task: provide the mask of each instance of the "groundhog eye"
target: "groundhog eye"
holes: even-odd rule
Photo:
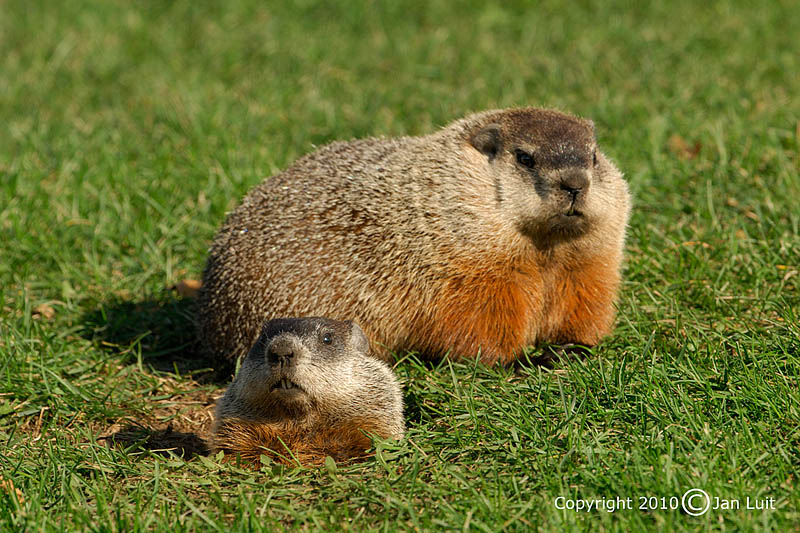
[[[329,333],[324,333],[322,337],[322,342],[325,344],[331,344],[333,339],[331,334]]]
[[[593,166],[596,166],[597,164],[597,156],[596,152],[597,151],[593,152]]]
[[[529,154],[521,150],[516,150],[515,154],[517,162],[523,166],[529,168],[533,168],[535,164],[534,158]]]

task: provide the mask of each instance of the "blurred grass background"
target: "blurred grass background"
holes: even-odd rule
[[[1,1],[0,6],[0,413],[0,521],[7,530],[251,529],[344,527],[351,529],[562,529],[788,530],[800,523],[798,508],[800,251],[800,12],[794,2],[672,2],[661,5],[627,2],[275,2]],[[519,105],[554,107],[594,119],[602,148],[627,175],[635,199],[617,330],[587,362],[564,363],[551,372],[534,367],[524,377],[466,362],[427,369],[410,358],[396,366],[406,385],[410,432],[407,441],[383,447],[376,461],[325,469],[243,471],[202,456],[182,459],[152,451],[171,432],[187,436],[208,426],[208,412],[226,379],[204,369],[214,364],[193,357],[190,304],[167,288],[183,279],[199,277],[213,232],[250,187],[322,144],[339,138],[425,134],[472,111]],[[777,498],[776,511],[718,510],[696,518],[671,509],[581,514],[555,509],[554,497],[679,496],[694,485],[722,498]],[[120,448],[99,438],[131,429],[139,431]]]

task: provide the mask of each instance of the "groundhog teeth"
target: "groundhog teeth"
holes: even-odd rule
[[[286,378],[281,378],[272,388],[272,390],[287,390],[296,387],[293,383]]]

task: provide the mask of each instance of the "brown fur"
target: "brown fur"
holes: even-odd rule
[[[317,315],[354,320],[364,325],[374,353],[386,359],[392,350],[416,350],[429,357],[474,357],[479,351],[484,362],[509,363],[519,357],[524,347],[542,342],[594,345],[611,330],[629,207],[628,187],[613,164],[597,149],[592,123],[554,111],[529,108],[483,112],[462,119],[429,136],[337,142],[301,158],[290,168],[254,188],[223,225],[212,246],[199,300],[199,334],[209,352],[231,359],[246,353],[265,317]],[[516,157],[521,150],[535,158],[535,168],[524,168]],[[574,194],[564,187],[580,184]]]
[[[309,428],[302,424],[287,422],[268,424],[238,419],[229,419],[220,424],[215,433],[215,444],[217,448],[226,451],[226,460],[239,460],[243,462],[258,464],[262,454],[281,464],[294,465],[321,465],[329,455],[338,463],[367,458],[372,444],[369,433],[378,434],[381,429],[372,421],[349,421],[347,426],[326,426]]]
[[[549,316],[542,321],[542,336],[551,339],[556,343],[569,343],[576,339],[583,339],[582,343],[591,346],[599,342],[601,338],[609,333],[613,324],[614,315],[613,304],[620,281],[619,273],[599,258],[597,260],[571,268],[563,267],[553,276],[559,281],[549,295],[548,307],[550,311]]]
[[[535,276],[526,275],[513,266],[499,266],[476,272],[473,265],[468,264],[461,268],[453,268],[454,273],[431,308],[430,313],[419,317],[411,330],[424,332],[424,336],[409,340],[408,349],[415,348],[426,353],[437,353],[442,345],[451,347],[454,354],[477,354],[480,350],[482,360],[487,363],[499,362],[504,364],[511,361],[514,350],[526,343],[525,333],[533,318],[532,314],[537,302],[536,292],[532,290]]]

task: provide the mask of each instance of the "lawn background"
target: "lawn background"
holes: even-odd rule
[[[308,529],[599,530],[797,530],[800,524],[800,391],[800,274],[800,10],[794,2],[671,2],[661,6],[623,2],[378,2],[36,1],[0,0],[0,415],[0,530],[272,530],[278,527]],[[339,138],[425,134],[474,110],[538,104],[593,118],[601,146],[626,174],[634,199],[617,327],[589,360],[515,373],[465,362],[426,367],[402,353],[396,370],[405,384],[409,433],[404,442],[381,444],[376,458],[360,465],[247,471],[198,454],[213,402],[227,380],[194,355],[190,302],[170,286],[199,277],[213,232],[250,187],[315,147]],[[776,510],[718,510],[696,518],[674,510],[576,513],[555,508],[554,498],[678,497],[693,486],[723,498],[775,498]],[[157,449],[166,443],[185,449],[186,459]]]

